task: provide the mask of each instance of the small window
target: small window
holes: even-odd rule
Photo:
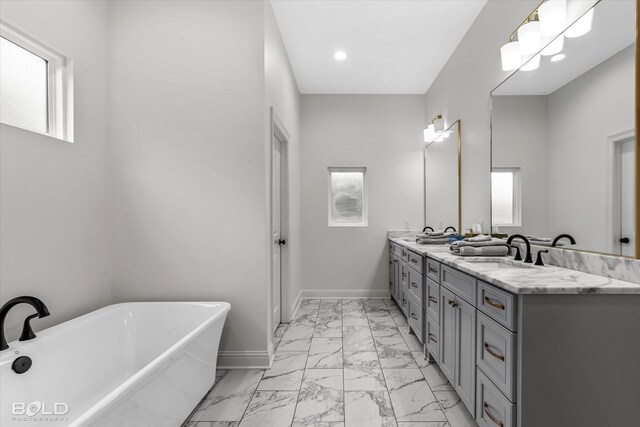
[[[66,110],[65,75],[66,58],[20,31],[0,20],[0,122],[28,130],[50,135],[57,138],[70,140],[70,135],[65,132],[66,124]]]
[[[492,212],[492,224],[500,226],[521,226],[521,216],[520,173],[519,168],[493,168],[491,176]]]
[[[354,167],[352,168],[329,168],[329,226],[367,226],[368,219],[367,214],[366,173],[366,168],[362,167]]]

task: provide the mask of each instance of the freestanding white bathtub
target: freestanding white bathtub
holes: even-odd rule
[[[16,426],[36,426],[173,427],[180,426],[214,383],[218,347],[223,327],[230,305],[223,302],[144,302],[112,305],[39,332],[34,340],[22,342],[15,341],[9,344],[9,349],[0,353],[0,423],[3,427]],[[16,374],[10,366],[18,356],[29,356],[32,360],[32,367],[24,374]]]

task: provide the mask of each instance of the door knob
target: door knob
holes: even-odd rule
[[[623,237],[619,239],[619,243],[624,244],[628,244],[630,241],[631,240],[627,237]]]
[[[286,244],[286,240],[284,239],[280,239],[278,242],[279,245],[284,245]]]

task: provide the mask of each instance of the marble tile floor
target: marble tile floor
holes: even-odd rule
[[[338,300],[304,299],[291,323],[280,325],[275,334],[275,357],[271,368],[266,370],[255,369],[218,371],[215,385],[184,425],[188,427],[268,427],[478,427],[437,365],[423,358],[422,346],[410,332],[406,319],[394,301],[379,299],[346,299]]]

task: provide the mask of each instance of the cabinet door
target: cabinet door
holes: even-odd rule
[[[456,299],[455,295],[446,288],[441,287],[440,292],[440,302],[439,306],[440,312],[439,321],[440,332],[439,351],[439,364],[442,371],[452,384],[454,384],[455,360],[455,323],[456,311],[452,304]]]
[[[457,298],[453,306],[455,310],[455,357],[454,388],[458,393],[462,401],[467,407],[473,416],[475,413],[475,395],[476,387],[475,383],[476,373],[475,367],[476,335],[476,311],[474,306],[461,298]]]

